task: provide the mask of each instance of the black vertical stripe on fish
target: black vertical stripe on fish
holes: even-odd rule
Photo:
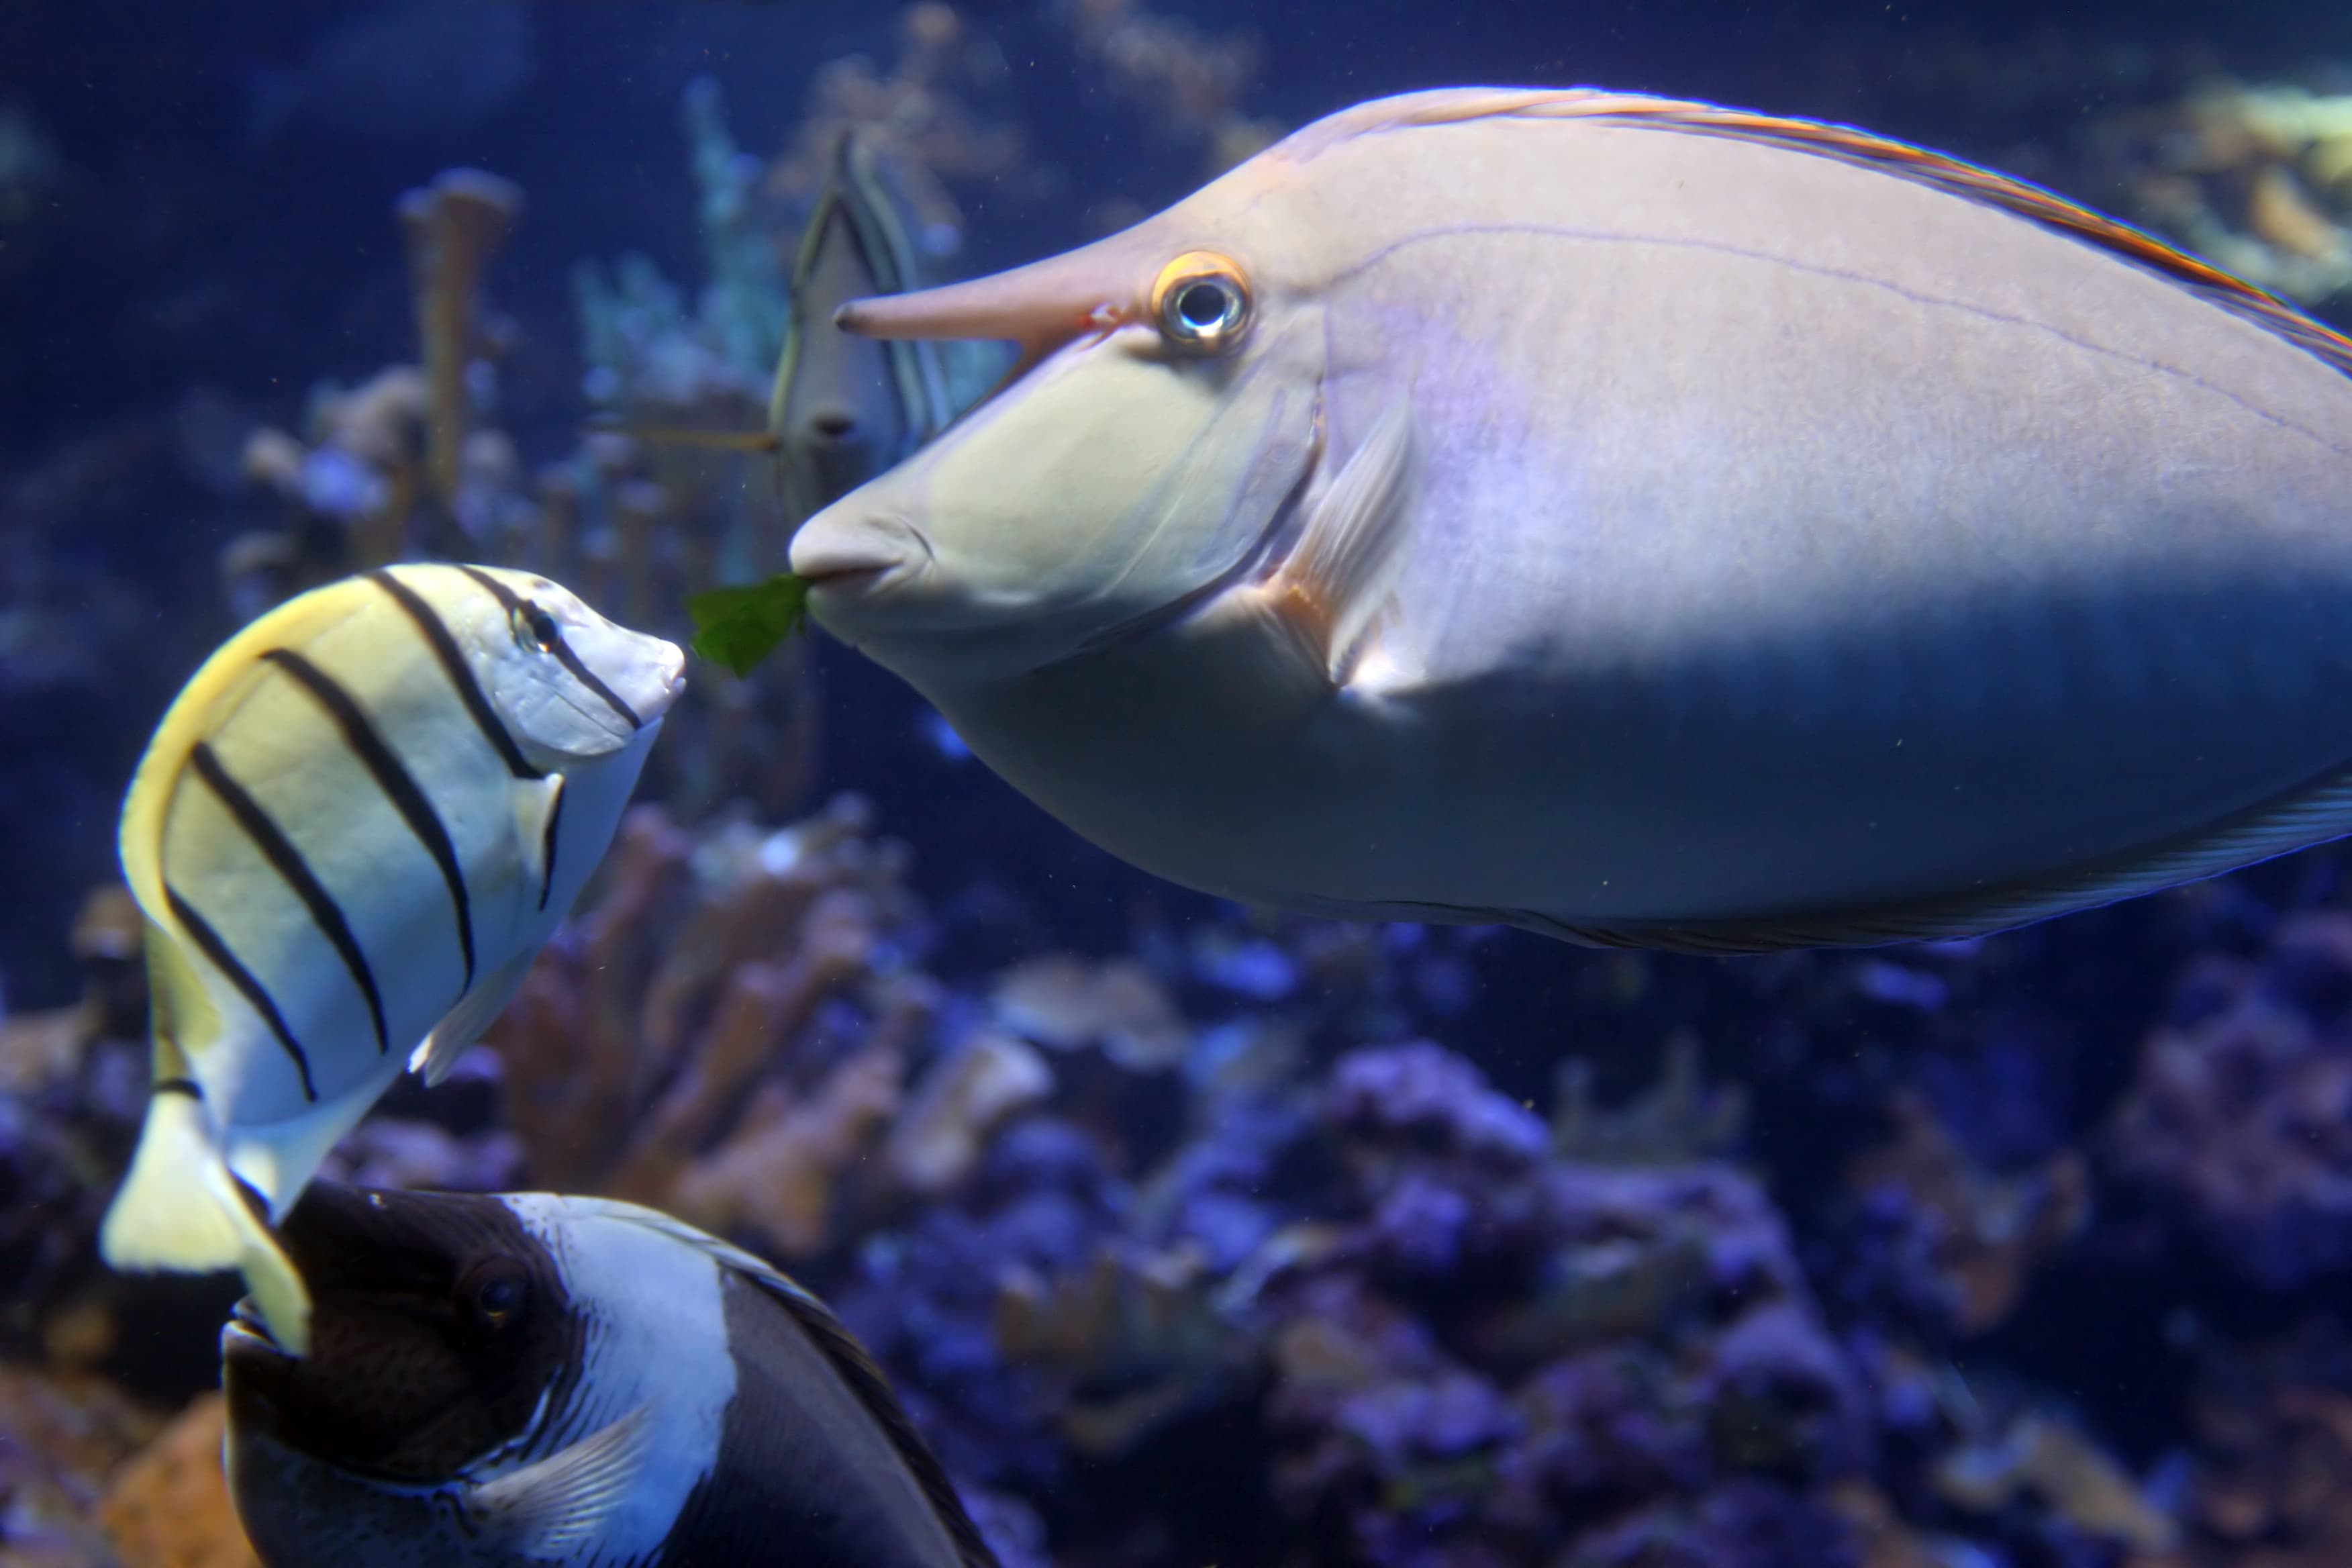
[[[366,574],[405,611],[428,643],[477,726],[494,747],[514,777],[534,780],[545,775],[530,763],[488,701],[453,635],[430,605],[387,569],[380,568]]]
[[[564,780],[559,776],[554,797],[551,805],[544,828],[541,847],[543,864],[542,885],[537,907],[543,911],[548,907],[556,869],[559,841],[559,828],[565,798]]]
[[[643,721],[637,712],[590,669],[561,635],[560,628],[546,647],[574,678],[617,713],[635,730],[643,728]],[[530,607],[502,583],[474,567],[462,564],[457,568],[493,595],[510,617]]]
[[[201,1088],[194,1079],[184,1078],[168,1078],[155,1081],[151,1087],[151,1096],[176,1095],[202,1101],[203,1098]]]
[[[439,868],[452,900],[464,971],[464,988],[470,989],[476,977],[476,956],[469,894],[454,844],[435,805],[348,691],[299,653],[276,647],[260,655],[292,677],[335,721],[344,738]]]
[[[194,770],[285,883],[303,903],[316,926],[335,948],[367,1003],[380,1055],[389,1045],[382,994],[368,960],[348,920],[330,890],[320,882],[302,853],[257,800],[227,772],[207,742],[197,742],[191,754]]]
[[[260,1016],[289,1057],[298,1071],[305,1099],[314,1103],[319,1100],[306,1051],[293,1035],[277,1004],[262,983],[240,962],[212,926],[167,882],[163,890],[172,915],[215,968],[226,976]]]

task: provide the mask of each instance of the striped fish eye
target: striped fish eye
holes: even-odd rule
[[[1152,314],[1164,337],[1176,346],[1198,352],[1216,352],[1234,346],[1246,331],[1253,311],[1248,285],[1237,263],[1213,252],[1197,251],[1180,256],[1162,268],[1152,290]]]
[[[517,643],[528,651],[552,652],[562,641],[561,627],[552,616],[534,601],[523,600],[515,605],[510,615]]]

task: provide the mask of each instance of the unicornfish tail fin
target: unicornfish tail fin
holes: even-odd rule
[[[299,1274],[227,1165],[210,1133],[201,1098],[184,1080],[166,1080],[152,1097],[128,1175],[105,1215],[100,1237],[100,1253],[110,1266],[125,1271],[205,1272],[239,1268],[275,1340],[290,1355],[308,1353],[310,1299]]]

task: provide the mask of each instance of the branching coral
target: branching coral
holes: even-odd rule
[[[2308,303],[2322,301],[2352,286],[2352,96],[2324,96],[2290,85],[2251,87],[2225,79],[2209,81],[2175,103],[2111,117],[2094,147],[2115,170],[2137,216],[2255,284]]]
[[[1244,161],[1280,137],[1284,129],[1278,122],[1249,117],[1239,106],[1242,94],[1261,72],[1262,48],[1257,37],[1248,33],[1212,35],[1182,18],[1156,13],[1136,0],[1066,0],[1074,33],[1082,50],[1094,59],[1121,90],[1142,103],[1166,131],[1203,142],[1209,174],[1219,174]]]
[[[898,179],[918,218],[919,242],[935,256],[951,252],[960,243],[965,222],[945,183],[955,180],[1006,180],[1019,174],[1024,143],[1012,127],[985,119],[971,101],[1001,96],[1008,81],[1003,57],[990,43],[973,37],[953,8],[932,0],[909,6],[900,19],[898,57],[887,78],[862,56],[833,61],[819,69],[792,142],[770,168],[769,194],[799,207],[812,200],[824,180],[839,137],[851,131]]]
[[[492,1037],[506,1064],[509,1121],[523,1142],[531,1180],[560,1190],[606,1193],[660,1206],[788,1261],[814,1257],[839,1238],[847,1206],[886,1201],[893,1190],[940,1193],[969,1173],[990,1131],[1051,1081],[1041,1061],[1014,1042],[975,1037],[931,1062],[938,988],[908,962],[912,906],[902,884],[904,856],[867,838],[865,807],[847,798],[796,827],[769,834],[737,825],[698,841],[656,807],[639,807],[623,823],[601,893],[549,947]],[[904,1114],[902,1088],[927,1061]]]
[[[2088,1177],[2083,1160],[2068,1150],[2036,1170],[2000,1177],[1983,1170],[1953,1138],[1921,1096],[1904,1091],[1889,1106],[1896,1137],[1856,1159],[1847,1177],[1857,1206],[1876,1224],[1907,1232],[1899,1248],[1881,1243],[1881,1250],[1916,1253],[1923,1267],[1917,1287],[1933,1292],[1940,1316],[1963,1336],[1985,1332],[2006,1319],[2017,1304],[2035,1263],[2073,1239],[2087,1219]]]
[[[429,186],[405,194],[397,205],[408,260],[426,385],[426,470],[434,495],[454,514],[458,512],[462,461],[474,407],[467,370],[478,356],[480,324],[478,291],[487,265],[500,249],[520,214],[522,192],[512,183],[480,170],[451,169],[437,175]]]

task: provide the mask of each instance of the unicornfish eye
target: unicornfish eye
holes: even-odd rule
[[[515,606],[513,616],[516,639],[524,647],[543,652],[551,651],[560,640],[562,629],[551,615],[533,601],[523,600]]]
[[[477,1265],[463,1277],[457,1289],[457,1303],[464,1316],[477,1326],[491,1330],[500,1329],[520,1316],[529,1303],[530,1281],[523,1266],[510,1258],[496,1258]]]
[[[1210,252],[1192,252],[1181,256],[1163,268],[1153,289],[1153,312],[1160,331],[1172,344],[1195,351],[1215,351],[1239,341],[1251,319],[1251,301],[1247,285],[1238,266],[1228,258]]]

